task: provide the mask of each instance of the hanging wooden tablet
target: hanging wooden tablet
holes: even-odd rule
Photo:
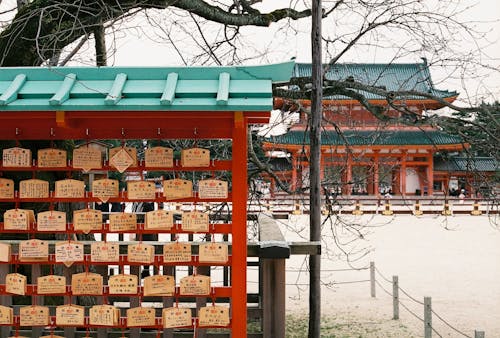
[[[182,230],[192,232],[209,232],[209,214],[207,213],[196,211],[192,211],[190,212],[184,212],[182,215]]]
[[[92,195],[100,200],[105,203],[111,198],[119,197],[119,180],[109,179],[105,178],[107,179],[103,179],[95,180],[92,184]]]
[[[20,326],[48,326],[50,321],[49,318],[49,308],[45,306],[28,305],[28,306],[21,307],[19,311],[20,315]]]
[[[75,231],[81,231],[86,234],[93,230],[101,230],[103,222],[102,212],[100,210],[88,209],[83,209],[81,210],[75,210],[73,213],[73,226]]]
[[[129,155],[125,149],[122,148],[119,150],[111,156],[111,153],[109,162],[110,166],[116,168],[118,172],[122,173],[124,172],[131,166],[135,163],[131,156]]]
[[[27,277],[21,274],[15,273],[11,273],[6,275],[5,282],[5,291],[8,293],[20,295],[25,295],[26,293],[27,281]]]
[[[32,163],[31,150],[18,147],[10,148],[3,149],[3,153],[2,162],[3,167],[31,167]]]
[[[202,275],[191,275],[182,278],[180,282],[180,295],[210,295],[210,277]]]
[[[212,306],[201,307],[199,310],[199,326],[220,326],[224,327],[229,325],[230,321],[229,312],[229,307],[212,305]]]
[[[65,294],[66,290],[66,277],[57,275],[48,275],[46,276],[42,276],[37,278],[37,294]]]
[[[40,336],[40,338],[66,338],[64,337],[52,334],[44,336]]]
[[[154,326],[156,325],[155,318],[155,308],[137,307],[135,308],[127,309],[126,313],[127,321],[127,327],[139,327]]]
[[[164,308],[162,311],[162,318],[163,328],[175,328],[188,327],[192,326],[192,316],[191,309],[189,308],[169,307],[171,308]]]
[[[10,262],[11,260],[11,245],[7,243],[0,243],[0,262]]]
[[[10,179],[0,178],[0,199],[10,199],[14,198],[14,181]]]
[[[38,198],[49,198],[49,182],[37,179],[29,179],[27,180],[20,181],[19,196],[21,198],[29,198],[33,199]]]
[[[174,242],[163,245],[163,259],[164,263],[174,263],[187,262],[191,262],[192,258],[191,251],[191,243],[183,243]]]
[[[69,267],[75,262],[83,262],[84,258],[84,246],[82,243],[71,241],[64,241],[55,243],[55,258],[56,262],[62,262],[65,266]]]
[[[65,150],[50,148],[46,149],[42,149],[38,150],[37,160],[37,164],[39,168],[58,168],[67,166],[67,153]]]
[[[151,211],[146,213],[145,220],[145,229],[150,230],[168,230],[172,229],[173,225],[173,212],[164,210],[157,210]]]
[[[173,167],[173,149],[165,147],[158,146],[156,147],[148,148],[145,152],[145,166],[152,168],[160,168],[158,167],[168,168]]]
[[[155,275],[144,278],[144,287],[143,292],[144,296],[173,296],[175,289],[175,279],[173,276],[163,275]]]
[[[19,242],[19,260],[23,262],[33,262],[48,261],[49,249],[48,242],[43,240],[35,239],[27,240]]]
[[[85,308],[82,306],[71,304],[67,304],[65,305],[61,305],[56,307],[56,325],[67,326],[83,326],[85,317]]]
[[[137,227],[137,218],[136,214],[130,213],[117,213],[115,214],[110,214],[109,225],[109,231],[114,232],[130,231],[134,232]]]
[[[92,306],[89,310],[89,324],[93,326],[116,326],[119,324],[119,320],[120,316],[119,309],[111,305],[96,305]]]
[[[184,167],[206,167],[210,166],[210,152],[208,149],[198,148],[193,148],[189,149],[183,149],[181,152],[181,165]]]
[[[137,244],[132,244],[128,245],[128,255],[127,253],[128,262],[150,264],[154,262],[154,258],[155,250],[153,245],[139,243]]]
[[[150,181],[127,181],[127,188],[128,198],[132,200],[151,200],[156,198],[156,192],[155,183]]]
[[[66,231],[67,227],[66,222],[66,213],[59,211],[53,211],[49,211],[41,212],[37,214],[37,231],[45,232]]]
[[[12,308],[0,305],[0,325],[12,325],[13,323],[13,310]]]
[[[199,245],[199,263],[226,263],[228,260],[228,245],[224,243],[209,242],[211,243],[204,243]]]
[[[102,154],[100,150],[92,147],[86,146],[82,146],[73,150],[73,155],[72,164],[73,168],[82,169],[85,173],[93,169],[102,169]]]
[[[173,179],[169,180],[163,180],[163,195],[166,200],[171,200],[187,198],[191,198],[193,195],[193,186],[191,181],[182,179]]]
[[[120,157],[124,156],[123,153],[127,154],[130,158],[132,161],[130,165],[128,166],[137,167],[137,149],[134,147],[116,147],[114,148],[109,149],[109,159],[110,165],[114,166],[116,169],[116,166],[111,163],[113,158],[114,157],[119,153],[120,153]]]
[[[55,182],[55,198],[81,198],[85,197],[85,183],[82,181],[71,179],[60,180]]]
[[[208,179],[204,180],[200,180],[198,186],[198,194],[200,199],[224,199],[228,197],[228,183],[225,181],[214,179]]]
[[[101,275],[94,273],[89,273],[85,272],[83,273],[73,274],[71,283],[72,295],[102,295],[103,291],[103,278]]]
[[[33,210],[17,209],[9,209],[4,214],[4,230],[28,230],[33,222],[34,224],[34,214]]]
[[[91,262],[106,262],[115,263],[119,262],[119,244],[110,242],[92,242],[91,245]]]
[[[109,287],[109,294],[136,294],[138,285],[138,277],[135,275],[118,274],[120,275],[114,275],[109,277],[108,283]]]

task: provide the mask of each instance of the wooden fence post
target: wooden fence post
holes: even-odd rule
[[[371,293],[371,297],[375,298],[376,296],[375,276],[375,264],[374,262],[370,262],[370,279]]]
[[[427,338],[431,338],[432,336],[432,306],[431,297],[424,297],[424,337]]]
[[[486,332],[482,331],[475,330],[474,334],[474,338],[485,338],[485,333]]]
[[[393,279],[393,318],[394,320],[398,320],[399,318],[399,289],[398,276],[393,276],[392,281]]]

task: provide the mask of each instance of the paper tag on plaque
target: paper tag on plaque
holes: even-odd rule
[[[66,277],[57,275],[48,275],[46,276],[42,276],[37,278],[37,294],[64,294],[66,291]]]
[[[184,231],[197,232],[209,232],[209,214],[207,213],[196,211],[192,211],[190,212],[184,212],[182,215],[182,228]]]
[[[34,214],[32,210],[16,209],[9,209],[4,214],[4,230],[28,230],[30,225],[30,224],[34,222]]]
[[[20,326],[49,326],[49,308],[45,306],[37,306],[31,305],[22,307],[21,307],[19,311],[20,315]]]
[[[155,250],[153,245],[142,244],[140,243],[138,244],[132,244],[128,245],[128,262],[141,263],[145,263],[150,264],[154,262]]]
[[[47,181],[36,179],[29,179],[27,180],[20,181],[19,196],[21,198],[49,198],[49,182]]]
[[[102,169],[102,154],[100,150],[92,147],[87,146],[83,146],[73,150],[73,158],[72,162],[73,168],[78,168],[83,169],[84,172],[88,172],[92,169]]]
[[[20,295],[25,295],[26,293],[27,281],[27,277],[21,274],[15,273],[10,273],[12,274],[7,274],[5,280],[5,292]]]
[[[12,308],[0,305],[0,325],[12,325],[13,323],[13,310]]]
[[[200,180],[199,183],[198,194],[200,199],[224,199],[228,197],[228,183],[225,181],[213,179],[208,179],[204,180]]]
[[[32,163],[31,150],[18,147],[3,149],[3,154],[2,163],[3,167],[31,167]]]
[[[14,198],[14,181],[10,179],[0,178],[0,199],[9,199]]]
[[[44,211],[46,212],[41,212],[37,214],[37,230],[45,232],[50,231],[66,231],[66,213],[59,211]]]
[[[91,262],[119,262],[119,243],[101,242],[95,242],[91,244]]]
[[[202,275],[191,275],[182,278],[180,282],[180,295],[210,295],[210,277]]]
[[[143,290],[144,296],[173,296],[175,289],[175,280],[173,276],[163,275],[155,275],[144,278],[144,288]]]
[[[228,260],[228,245],[224,243],[209,242],[211,243],[204,243],[199,245],[199,262],[204,263],[226,263]]]
[[[155,318],[155,308],[137,307],[135,308],[131,308],[126,311],[127,323],[127,327],[135,327],[154,326],[156,325]]]
[[[164,308],[162,311],[162,316],[163,328],[172,328],[187,327],[192,326],[192,316],[190,308],[185,308],[171,307],[169,308]]]
[[[111,305],[93,305],[89,310],[89,324],[97,326],[114,326],[118,325],[120,316],[119,309]]]
[[[112,165],[110,160],[122,150],[124,150],[129,156],[132,160],[132,164],[130,166],[136,167],[137,165],[137,149],[134,147],[114,147],[116,148],[109,149],[109,154],[110,164]]]
[[[206,167],[210,166],[210,152],[208,149],[198,148],[193,148],[189,149],[183,149],[181,152],[181,165],[184,167]]]
[[[7,243],[0,243],[0,262],[10,262],[11,258],[11,245]]]
[[[157,210],[151,211],[146,213],[145,220],[145,229],[150,230],[168,230],[172,229],[173,225],[173,212],[164,210]]]
[[[43,240],[35,239],[27,240],[19,242],[19,260],[24,262],[29,261],[39,262],[40,261],[48,261],[49,249],[48,242]]]
[[[83,272],[85,273],[73,274],[72,277],[71,286],[73,295],[102,295],[103,291],[103,278],[101,275],[94,273],[89,273]]]
[[[191,251],[191,243],[182,243],[174,242],[172,243],[168,243],[163,246],[163,259],[164,263],[190,262],[191,262],[192,258]]]
[[[73,213],[73,226],[75,231],[81,231],[86,234],[93,230],[101,230],[103,221],[102,214],[101,210],[87,209],[83,209],[81,210],[75,210]]]
[[[119,181],[112,179],[101,179],[99,180],[95,180],[92,184],[92,195],[100,200],[105,203],[111,198],[118,197],[119,195]]]
[[[46,168],[67,167],[67,153],[65,150],[49,148],[50,149],[42,149],[38,150],[38,159],[37,163],[39,168]]]
[[[85,183],[82,181],[71,179],[60,180],[55,182],[55,198],[81,198],[85,197]]]
[[[124,148],[122,148],[119,150],[111,156],[111,149],[110,152],[110,158],[109,163],[110,165],[118,170],[118,172],[122,173],[125,171],[132,165],[136,162],[129,154]]]
[[[163,180],[163,196],[168,200],[187,198],[191,198],[193,195],[193,186],[191,181],[182,179],[173,179],[169,180]]]
[[[109,294],[136,294],[138,285],[138,277],[135,275],[130,275],[120,274],[118,275],[114,275],[109,277],[108,283],[109,287]]]
[[[55,245],[55,258],[56,262],[62,262],[65,266],[69,267],[75,262],[83,262],[84,258],[84,246],[82,243],[71,241],[65,241],[61,242],[57,242]]]
[[[153,168],[162,167],[168,168],[173,167],[173,149],[165,147],[158,146],[156,147],[148,148],[145,152],[145,166]]]
[[[199,308],[199,326],[228,326],[230,322],[229,313],[229,307],[221,306],[208,306]]]
[[[156,192],[155,183],[150,181],[127,181],[127,188],[128,198],[134,200],[150,200],[156,198]]]
[[[72,304],[65,305],[61,305],[56,307],[56,325],[80,326],[84,326],[84,322],[85,314],[84,307]]]
[[[137,227],[137,218],[136,214],[130,213],[118,213],[116,214],[110,214],[109,225],[109,231],[113,232],[130,231],[135,231]]]

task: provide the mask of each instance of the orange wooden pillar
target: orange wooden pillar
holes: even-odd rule
[[[407,155],[405,151],[401,159],[400,178],[400,191],[401,195],[405,196],[406,194],[406,189],[407,169]]]
[[[347,156],[346,172],[344,185],[345,189],[344,194],[349,195],[351,195],[352,191],[352,154],[349,153]]]
[[[290,190],[294,191],[295,190],[297,189],[297,171],[298,163],[297,152],[293,152],[291,153],[292,161],[292,172],[290,186]]]
[[[428,155],[428,164],[426,168],[427,184],[428,184],[427,188],[427,192],[428,196],[434,195],[433,194],[434,181],[433,170],[433,158],[432,153],[429,157]]]
[[[374,155],[373,174],[373,193],[374,195],[378,195],[379,193],[379,162],[380,160],[378,151],[375,151]]]

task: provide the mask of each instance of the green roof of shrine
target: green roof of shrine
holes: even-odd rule
[[[448,159],[439,158],[434,160],[434,171],[458,171],[469,172],[473,171],[492,172],[497,172],[500,170],[499,163],[494,157],[477,157],[473,158],[463,157],[452,157]]]

